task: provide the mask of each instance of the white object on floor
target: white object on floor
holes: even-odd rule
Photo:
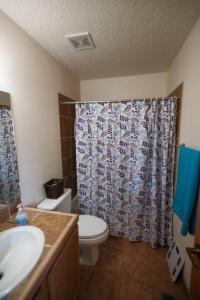
[[[81,264],[90,265],[95,265],[98,259],[99,255],[99,251],[98,246],[104,242],[107,238],[109,233],[108,231],[108,227],[105,221],[102,219],[95,216],[87,215],[80,215],[78,224],[79,226],[79,233],[80,255],[80,262]]]
[[[99,251],[98,246],[104,242],[107,238],[109,233],[107,224],[104,220],[95,216],[87,215],[80,215],[78,224],[79,228],[79,233],[80,255],[80,263],[87,265],[95,265],[98,259],[99,255]],[[46,199],[40,203],[37,207],[38,209],[49,210],[55,210],[67,213],[71,213],[72,200],[71,197],[71,189],[65,189],[63,194],[57,199]]]
[[[167,260],[170,273],[171,277],[173,282],[175,282],[182,269],[184,265],[184,256],[183,256],[179,247],[176,242],[177,241],[172,241],[172,242],[167,253]]]
[[[37,207],[38,209],[49,210],[51,211],[54,210],[66,212],[71,212],[71,189],[64,189],[64,192],[59,198],[55,199],[51,199],[47,198],[38,204]]]

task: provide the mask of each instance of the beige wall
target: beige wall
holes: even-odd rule
[[[149,97],[153,96],[160,97],[166,96],[166,79],[167,73],[154,73],[156,74],[151,74],[132,76],[117,77],[113,78],[108,78],[88,80],[81,80],[81,99],[84,100],[109,99],[132,98],[145,97]]]
[[[200,150],[200,18],[196,25],[193,29],[180,51],[172,64],[169,69],[167,83],[168,81],[167,91],[170,92],[182,82],[184,82],[183,98],[182,105],[182,112],[180,134],[180,141],[181,143],[185,142],[187,146],[195,148]],[[191,263],[185,251],[185,247],[193,245],[194,240],[193,236],[182,237],[180,234],[180,224],[179,219],[175,218],[174,226],[174,230],[175,238],[177,238],[179,243],[184,251],[186,262],[184,270],[184,280],[188,289],[190,283]]]
[[[23,203],[28,204],[32,202],[38,202],[44,198],[44,194],[42,184],[53,177],[61,176],[61,161],[59,133],[59,121],[57,93],[60,92],[70,97],[79,98],[79,91],[80,81],[76,76],[68,72],[55,60],[23,31],[5,15],[0,12],[0,90],[11,93],[11,97],[16,133],[17,151],[20,177],[21,193]]]

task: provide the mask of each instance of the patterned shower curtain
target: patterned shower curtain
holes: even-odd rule
[[[20,195],[19,182],[18,170],[17,161],[16,148],[14,136],[14,132],[12,118],[11,110],[7,108],[0,106],[0,203],[7,203],[11,204],[15,200],[19,199]]]
[[[149,241],[153,247],[168,245],[172,237],[172,216],[171,205],[173,193],[173,179],[175,155],[176,111],[176,98],[168,98],[160,100],[134,100],[125,102],[76,104],[76,138],[78,207],[80,214],[91,214],[101,217],[107,222],[111,236],[126,237],[131,241]]]

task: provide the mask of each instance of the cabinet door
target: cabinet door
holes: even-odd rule
[[[48,283],[47,278],[45,278],[41,285],[39,289],[36,293],[33,298],[33,300],[49,300],[48,287]]]
[[[49,296],[51,300],[70,300],[74,299],[79,287],[79,248],[78,233],[78,229],[76,228],[67,242],[48,275]]]

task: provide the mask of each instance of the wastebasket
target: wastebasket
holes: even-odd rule
[[[46,193],[47,198],[54,199],[56,199],[62,195],[64,191],[64,180],[62,179],[58,179],[54,178],[48,181],[48,182],[44,184],[44,186]]]

